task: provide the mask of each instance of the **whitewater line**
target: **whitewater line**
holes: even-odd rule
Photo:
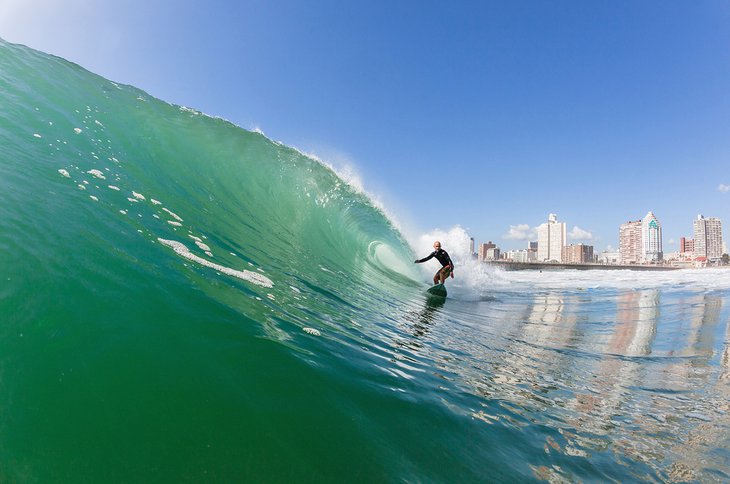
[[[180,242],[158,238],[157,240],[162,244],[173,249],[178,255],[204,266],[214,269],[222,273],[265,287],[270,288],[274,285],[272,281],[266,277],[258,273],[246,270],[240,271],[211,262],[192,253],[185,245]]]

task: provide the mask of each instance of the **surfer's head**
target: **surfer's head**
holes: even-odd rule
[[[435,241],[433,245],[433,247],[436,251],[437,250],[441,248],[441,244],[440,241]]]

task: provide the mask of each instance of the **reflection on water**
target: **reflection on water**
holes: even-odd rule
[[[536,478],[551,480],[633,479],[674,481],[730,479],[730,390],[730,330],[726,294],[675,292],[648,290],[556,292],[527,296],[522,294],[504,294],[492,301],[467,303],[449,299],[443,304],[427,304],[402,316],[404,334],[398,346],[410,350],[413,358],[436,368],[438,372],[460,389],[447,397],[450,407],[462,409],[478,425],[498,426],[516,432],[526,456],[524,463]],[[577,463],[581,459],[588,460],[588,466]]]

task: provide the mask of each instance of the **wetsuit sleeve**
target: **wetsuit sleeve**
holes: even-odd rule
[[[414,261],[417,263],[421,263],[429,260],[435,256],[436,252],[434,251],[428,256],[422,259],[421,259]]]

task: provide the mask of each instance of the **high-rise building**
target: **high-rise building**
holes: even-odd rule
[[[643,220],[631,221],[621,225],[619,231],[619,251],[621,264],[629,264],[659,262],[663,259],[662,236],[661,225],[653,212],[649,211]]]
[[[593,262],[593,246],[581,244],[572,244],[563,248],[563,263],[572,264],[580,264]]]
[[[487,250],[496,248],[496,244],[495,244],[491,241],[487,242],[489,243],[483,243],[479,245],[478,252],[478,259],[482,261],[487,259]]]
[[[651,210],[649,211],[642,222],[642,247],[641,262],[659,262],[663,259],[662,236],[661,226],[658,220]]]
[[[722,228],[720,219],[716,218],[705,218],[699,214],[697,218],[694,222],[694,253],[695,257],[704,257],[708,260],[721,259],[723,251]]]
[[[620,226],[619,235],[619,251],[621,264],[635,264],[641,262],[642,240],[642,221],[630,221]]]
[[[689,257],[693,256],[694,250],[694,240],[685,238],[686,237],[680,237],[680,248],[679,252],[682,257]]]
[[[546,261],[551,261],[562,262],[562,248],[566,245],[567,237],[566,224],[557,221],[557,215],[553,214],[549,214],[548,222],[542,224],[537,228],[538,238],[537,259],[539,262]]]

